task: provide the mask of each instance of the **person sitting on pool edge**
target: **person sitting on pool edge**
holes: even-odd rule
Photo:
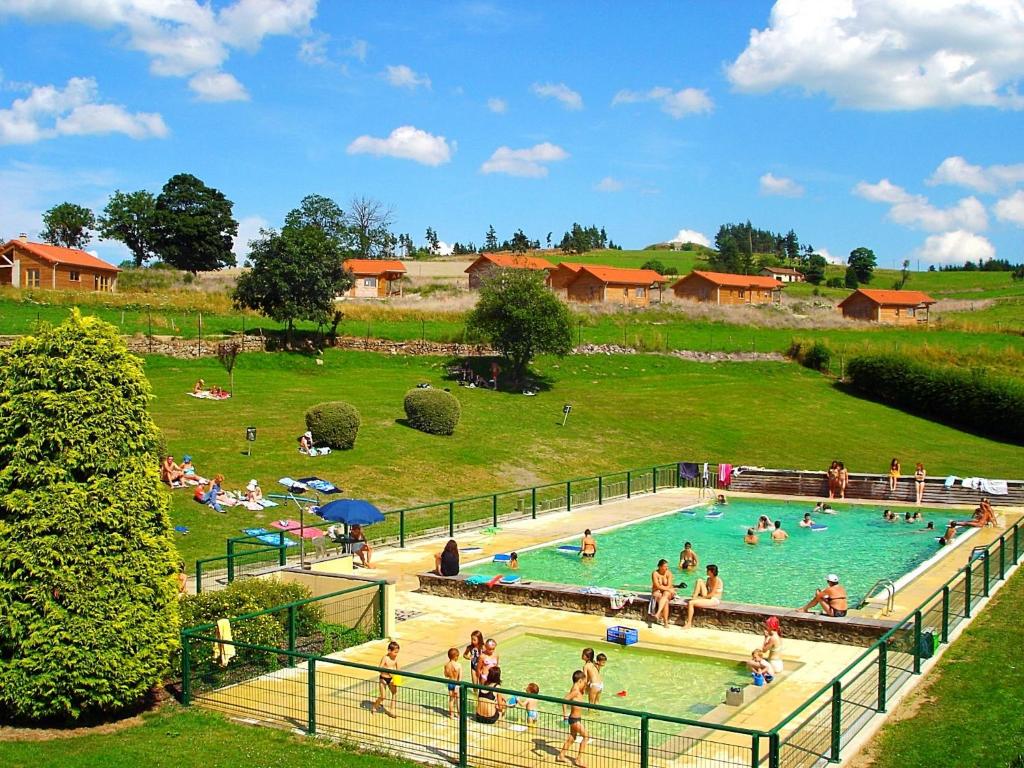
[[[675,596],[675,592],[673,575],[668,566],[668,560],[660,559],[656,569],[652,574],[651,601],[653,610],[649,611],[663,626],[667,626],[669,613],[669,604]]]
[[[706,567],[707,579],[698,579],[695,585],[693,595],[687,602],[687,618],[683,629],[692,627],[693,616],[695,607],[712,607],[720,604],[724,591],[724,582],[720,579],[718,565],[710,564]]]
[[[817,590],[813,599],[799,610],[807,612],[816,605],[821,605],[823,615],[834,617],[843,617],[847,615],[848,607],[848,599],[846,589],[839,584],[839,577],[835,574],[829,574],[826,579],[828,586],[823,590]]]
[[[450,539],[446,544],[442,552],[435,555],[435,570],[439,575],[448,577],[458,575],[460,568],[460,557],[457,543],[454,539]]]
[[[596,540],[593,536],[590,529],[586,529],[580,545],[580,556],[583,558],[593,558],[596,556],[597,548]]]

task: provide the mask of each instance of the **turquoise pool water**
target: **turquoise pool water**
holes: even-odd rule
[[[695,720],[721,703],[729,686],[750,683],[750,676],[742,664],[731,661],[608,643],[599,639],[589,640],[537,634],[528,632],[499,642],[498,648],[504,688],[523,690],[529,682],[536,683],[544,695],[562,698],[570,691],[572,672],[582,667],[581,652],[584,647],[593,647],[596,653],[605,653],[609,658],[603,672],[605,687],[600,703],[615,707],[638,710]],[[605,723],[629,723],[635,727],[637,719],[603,712],[598,718]],[[420,672],[443,677],[443,661],[438,660]],[[559,706],[541,702],[540,710],[560,713]],[[468,661],[462,661],[463,679],[470,679]],[[509,717],[515,722],[520,713],[513,712]],[[645,640],[640,629],[640,641]]]
[[[854,605],[879,578],[898,579],[935,553],[949,511],[921,510],[925,523],[885,522],[882,517],[883,506],[837,505],[837,515],[815,515],[815,521],[827,525],[829,530],[813,532],[798,525],[804,513],[813,510],[813,502],[734,500],[724,507],[701,506],[694,514],[674,513],[597,534],[599,555],[591,561],[558,552],[555,545],[519,553],[520,575],[524,581],[534,580],[585,586],[600,586],[648,592],[651,574],[660,558],[666,558],[676,575],[676,582],[685,581],[689,589],[679,591],[687,596],[697,576],[704,577],[704,566],[712,562],[719,566],[727,601],[798,608],[809,600],[816,588],[823,587],[827,573],[838,573]],[[790,538],[784,542],[772,542],[768,533],[759,534],[758,545],[744,545],[744,534],[762,514],[781,521]],[[676,569],[684,542],[690,540],[701,561],[697,572],[684,574]],[[509,571],[498,563],[486,563],[465,569],[465,573],[496,574]],[[934,522],[937,532],[921,532],[927,521]],[[708,519],[707,512],[722,510],[720,519]]]

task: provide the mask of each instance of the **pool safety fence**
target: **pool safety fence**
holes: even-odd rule
[[[396,543],[403,548],[408,540],[418,537],[446,535],[453,538],[458,530],[488,526],[497,528],[500,523],[521,519],[536,519],[538,515],[605,503],[657,492],[669,488],[717,488],[718,466],[710,463],[707,486],[699,472],[696,478],[682,478],[679,462],[588,477],[578,478],[542,485],[432,503],[385,512],[385,520],[367,529],[375,545]],[[294,553],[298,548],[290,546],[283,532],[276,543],[268,543],[265,535],[228,538],[226,555],[196,561],[196,591],[201,592],[214,571],[229,583],[235,579],[286,564],[290,548]],[[319,518],[309,514],[307,527],[320,527],[325,523]],[[296,526],[289,534],[298,537],[303,530]]]
[[[239,719],[343,739],[359,746],[428,762],[446,762],[463,766],[531,766],[552,760],[570,736],[563,715],[570,703],[556,697],[500,689],[503,696],[538,700],[538,718],[533,724],[521,706],[511,706],[498,724],[480,723],[476,716],[480,686],[462,680],[450,695],[448,680],[402,670],[392,713],[373,713],[373,703],[382,691],[378,676],[393,673],[379,667],[326,657],[327,645],[306,647],[300,639],[315,620],[300,613],[303,606],[377,587],[383,606],[383,585],[369,585],[232,619],[233,640],[218,639],[212,624],[182,630],[182,698]],[[577,701],[590,737],[585,759],[590,765],[699,768],[811,768],[841,761],[844,751],[870,722],[890,708],[896,695],[919,675],[927,663],[1020,561],[1024,528],[1020,520],[987,546],[974,548],[967,563],[833,679],[767,732]],[[280,621],[283,611],[294,630],[270,643],[259,634],[267,620]],[[373,608],[371,627],[381,627],[382,608]],[[330,620],[344,626],[354,625],[350,614]],[[392,709],[390,689],[385,691],[384,705]],[[224,648],[234,649],[233,659],[225,660]],[[579,745],[572,742],[568,753],[573,756]]]

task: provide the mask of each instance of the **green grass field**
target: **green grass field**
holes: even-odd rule
[[[1020,658],[1020,648],[1024,638],[1024,627],[1020,620],[1020,606],[1024,598],[1024,574],[1018,572],[1008,582],[990,604],[946,653],[925,681],[897,710],[870,745],[867,754],[859,757],[854,764],[858,768],[961,768],[965,766],[985,766],[991,768],[1016,768],[1024,763],[1024,728],[1021,724],[1021,715],[1024,710],[1024,665]]]
[[[0,764],[8,768],[334,768],[411,768],[418,764],[392,758],[355,753],[340,745],[325,740],[297,737],[286,732],[267,728],[257,728],[228,721],[220,715],[198,709],[184,709],[171,703],[159,711],[143,716],[141,724],[127,727],[115,733],[102,733],[43,741],[0,741]]]
[[[224,473],[228,489],[241,489],[250,477],[259,479],[266,491],[275,490],[277,477],[316,474],[340,485],[350,496],[367,498],[388,509],[681,460],[721,461],[780,467],[819,468],[838,457],[854,471],[883,471],[894,454],[906,464],[922,459],[931,473],[1017,477],[1024,465],[1024,449],[957,431],[842,392],[828,378],[788,363],[703,364],[657,355],[542,357],[534,369],[551,380],[551,389],[534,396],[452,387],[463,406],[462,421],[453,437],[428,436],[403,425],[402,399],[407,389],[424,380],[444,387],[444,359],[328,350],[321,367],[311,358],[295,355],[252,354],[240,357],[235,376],[236,397],[226,401],[196,401],[185,394],[198,376],[223,385],[225,376],[215,360],[183,361],[153,355],[145,366],[156,395],[151,411],[175,457],[191,452],[202,474]],[[235,507],[222,516],[192,501],[187,490],[173,491],[173,521],[192,530],[176,540],[186,560],[224,554],[224,538],[284,516],[279,509],[254,514]],[[303,414],[311,405],[336,398],[353,403],[362,414],[362,425],[355,449],[312,459],[297,453],[296,437],[304,430]],[[258,427],[252,457],[245,455],[244,427]],[[563,403],[574,404],[567,426],[560,427]]]

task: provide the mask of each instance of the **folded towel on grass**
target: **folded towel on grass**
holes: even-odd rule
[[[185,534],[190,533],[189,528],[181,525],[176,525],[178,526],[174,526],[174,530],[178,533]]]

